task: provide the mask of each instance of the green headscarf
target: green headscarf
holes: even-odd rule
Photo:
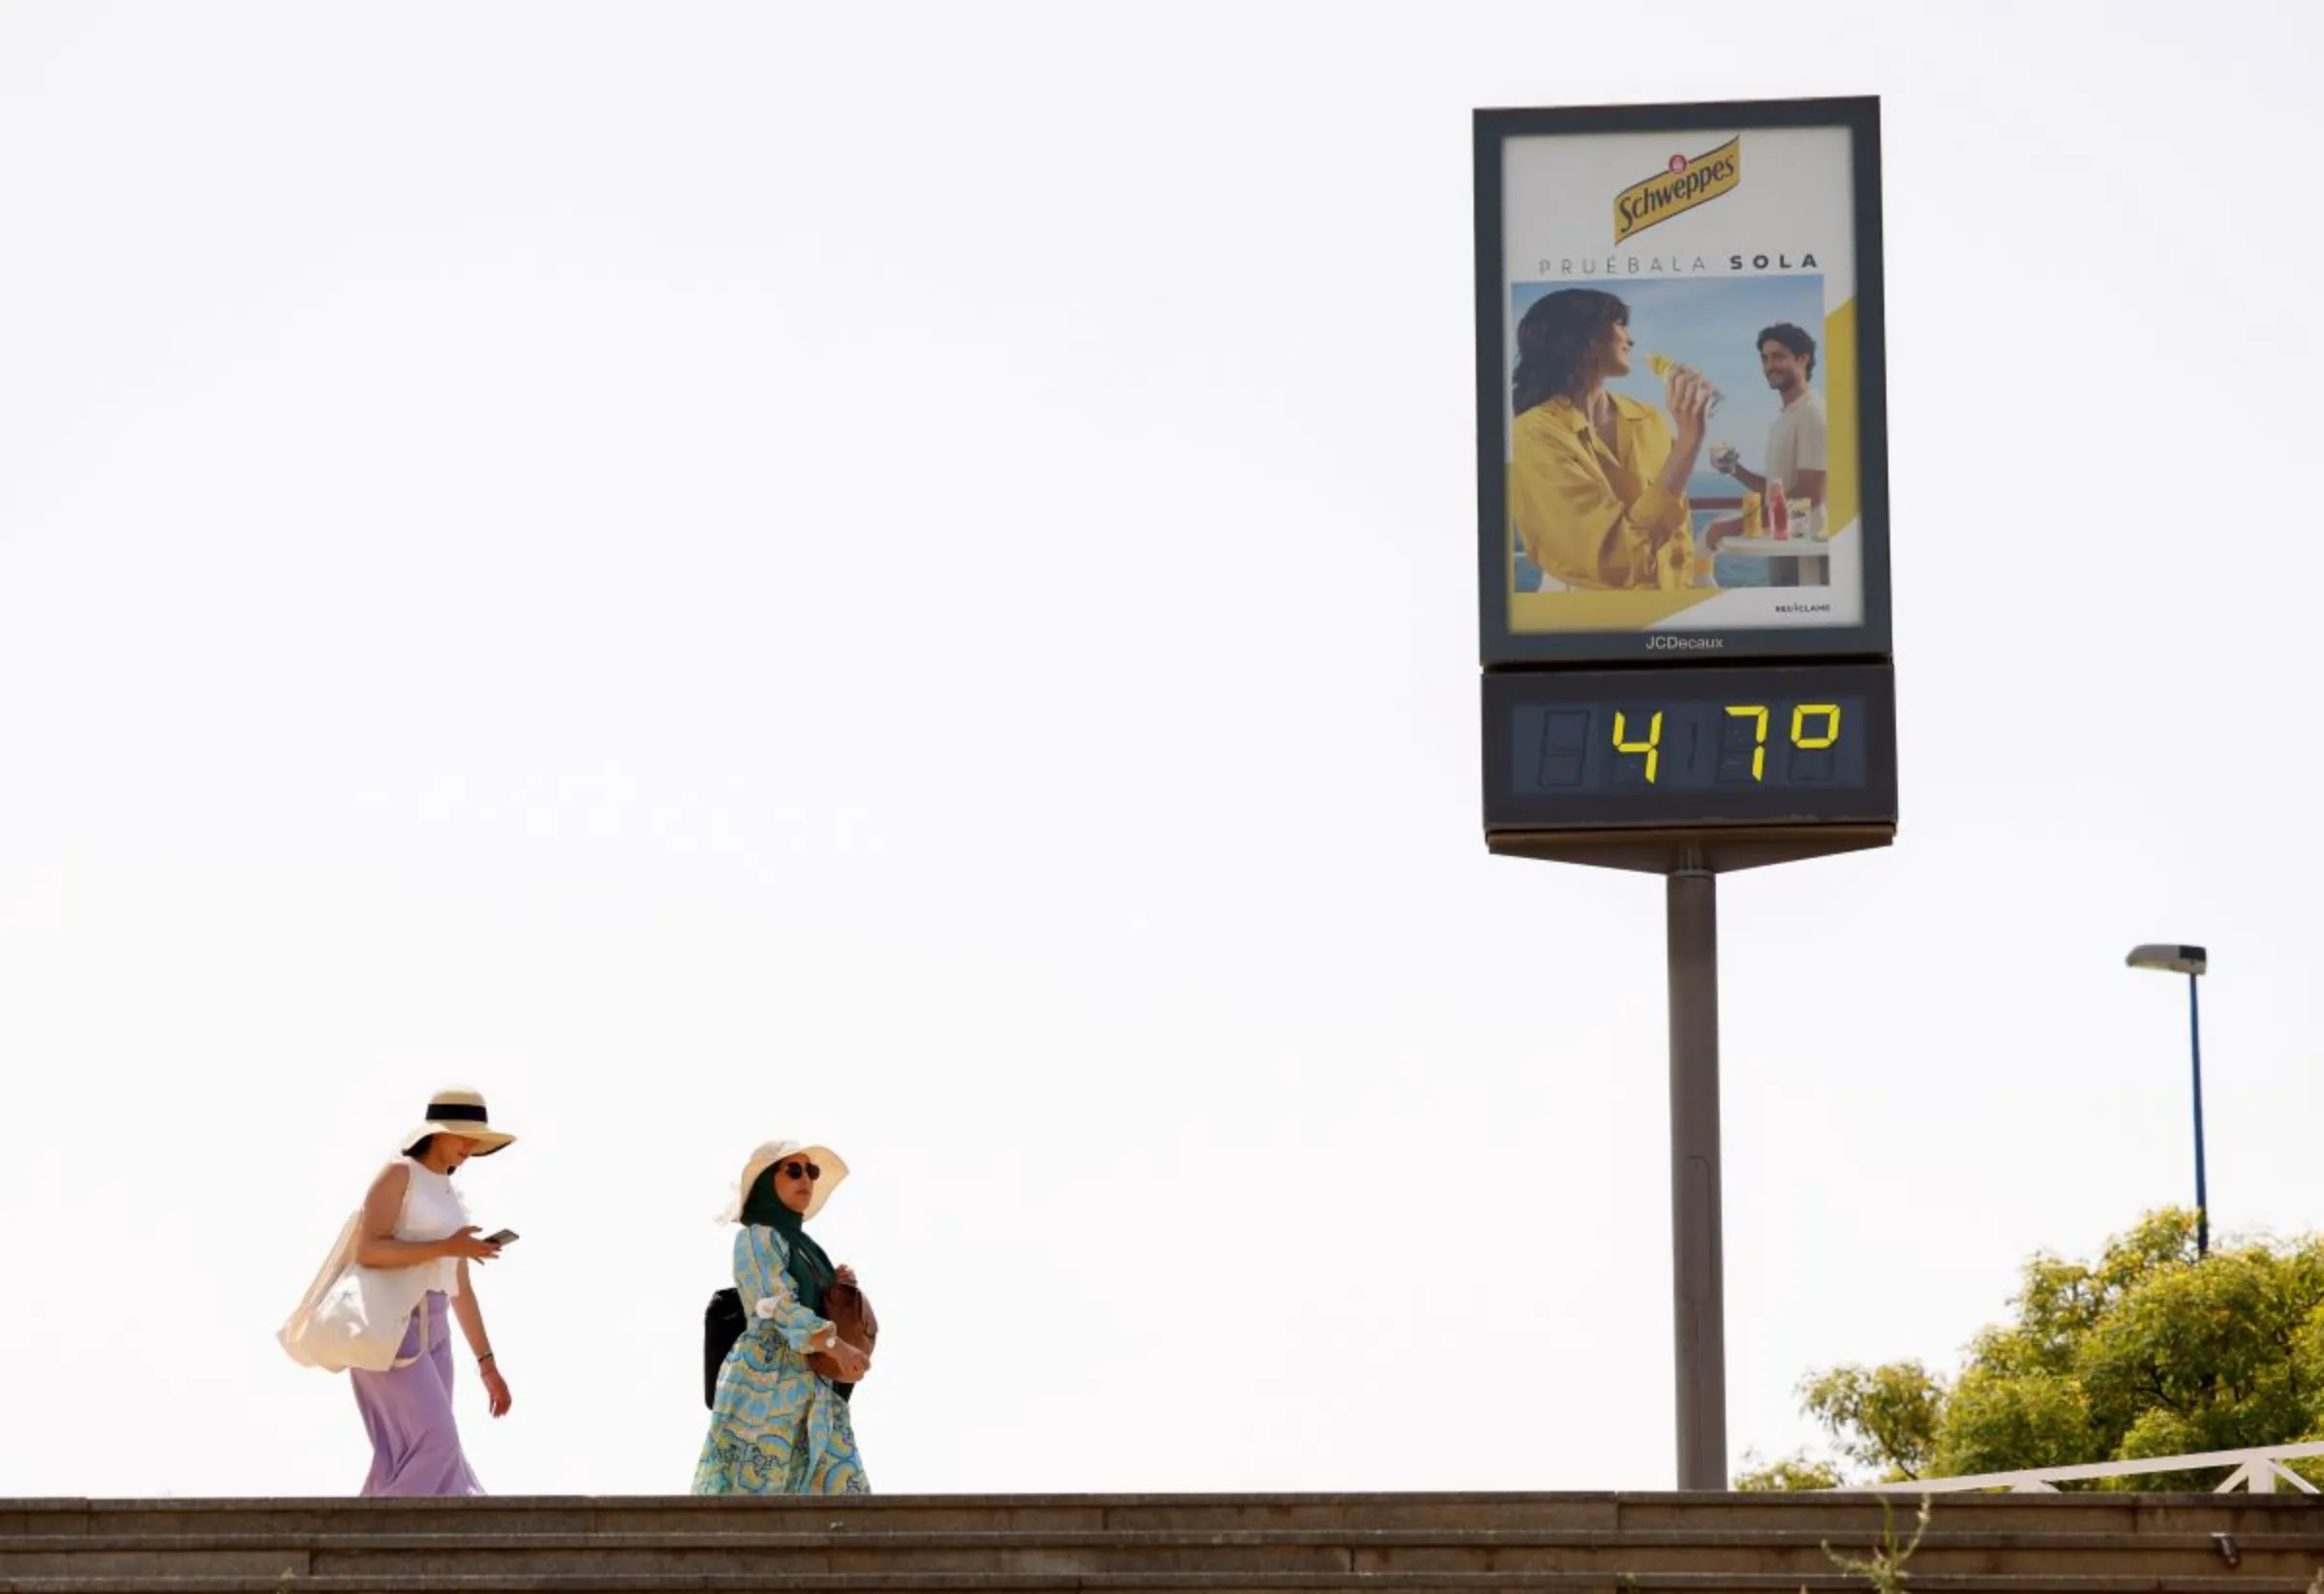
[[[787,1271],[800,1303],[820,1316],[825,1289],[836,1278],[836,1270],[821,1246],[805,1232],[802,1216],[783,1203],[774,1186],[778,1165],[766,1168],[754,1181],[741,1210],[741,1221],[747,1225],[770,1227],[784,1237],[788,1249]]]

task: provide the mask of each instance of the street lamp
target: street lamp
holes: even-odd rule
[[[2205,947],[2188,945],[2148,944],[2135,947],[2125,960],[2129,967],[2186,974],[2188,982],[2193,1107],[2198,1257],[2208,1255],[2208,1221],[2200,1055],[2198,980],[2207,970],[2207,955]]]

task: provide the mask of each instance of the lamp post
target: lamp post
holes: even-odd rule
[[[2198,980],[2207,970],[2207,952],[2203,946],[2165,944],[2144,944],[2133,949],[2125,960],[2129,967],[2186,974],[2188,990],[2195,1163],[2198,1258],[2208,1255],[2208,1217],[2199,1028]]]

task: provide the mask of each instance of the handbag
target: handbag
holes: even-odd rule
[[[836,1281],[825,1288],[822,1314],[834,1323],[839,1338],[870,1357],[878,1336],[877,1318],[860,1286]],[[827,1353],[812,1353],[808,1359],[811,1367],[832,1382],[843,1399],[851,1394],[853,1384],[840,1380],[838,1361]]]
[[[419,1359],[398,1357],[413,1313],[426,1293],[431,1272],[422,1266],[378,1270],[353,1261],[360,1212],[350,1217],[326,1259],[290,1316],[277,1333],[278,1341],[293,1362],[329,1371],[396,1369]],[[423,1317],[423,1341],[418,1355],[427,1354]]]

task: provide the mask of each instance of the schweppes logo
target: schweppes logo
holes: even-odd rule
[[[1615,197],[1613,240],[1617,245],[1649,228],[1733,191],[1740,181],[1740,136],[1725,144],[1692,159],[1673,154],[1666,171],[1623,190]]]

